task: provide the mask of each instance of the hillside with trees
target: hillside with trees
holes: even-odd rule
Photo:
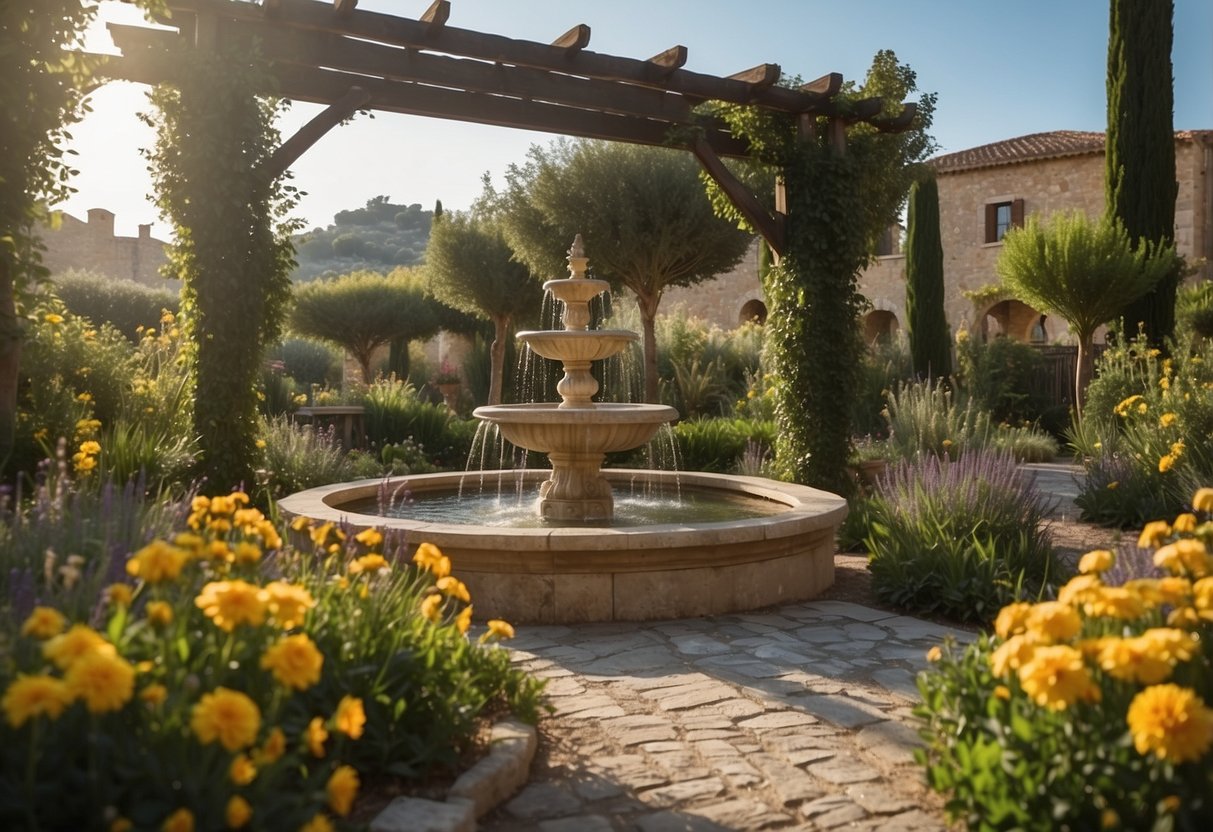
[[[368,200],[365,207],[342,211],[335,215],[333,224],[324,229],[317,228],[294,237],[298,265],[291,278],[296,281],[305,281],[359,271],[389,272],[398,267],[415,265],[423,262],[425,249],[428,242],[433,211],[423,210],[420,204],[405,205],[392,203],[389,196],[381,195]]]

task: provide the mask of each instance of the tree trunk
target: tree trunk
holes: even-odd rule
[[[502,395],[504,363],[506,348],[506,340],[509,336],[508,328],[510,321],[510,317],[494,317],[494,339],[491,345],[490,352],[491,363],[490,386],[488,401],[488,405],[497,405],[502,403]]]
[[[0,472],[4,471],[14,451],[19,369],[21,346],[21,335],[15,305],[14,275],[9,261],[0,256]]]
[[[405,338],[392,339],[389,349],[388,371],[401,381],[407,381],[410,372],[409,339]]]
[[[1079,337],[1076,367],[1075,394],[1075,410],[1077,417],[1081,418],[1085,406],[1086,392],[1093,375],[1093,347],[1091,334]]]
[[[644,373],[644,401],[648,403],[659,403],[659,394],[657,360],[657,351],[655,331],[655,319],[661,295],[642,295],[637,293],[637,303],[642,322]]]
[[[354,356],[358,362],[364,386],[369,387],[372,381],[371,359],[373,354],[373,350],[364,354],[360,353]]]

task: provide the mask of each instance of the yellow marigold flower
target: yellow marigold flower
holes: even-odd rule
[[[1192,605],[1199,612],[1201,617],[1213,621],[1213,577],[1206,577],[1195,582],[1192,586]]]
[[[1176,764],[1199,761],[1213,744],[1213,713],[1194,691],[1170,683],[1147,688],[1136,695],[1128,709],[1127,720],[1137,751],[1141,754],[1151,754]]]
[[[347,695],[342,697],[334,714],[334,729],[356,740],[362,736],[366,720],[363,704],[361,699]]]
[[[275,550],[281,548],[283,544],[282,538],[278,533],[271,522],[266,519],[257,524],[257,532],[262,539],[264,547],[269,550]]]
[[[1166,538],[1170,537],[1172,532],[1170,525],[1165,521],[1152,521],[1146,524],[1138,539],[1137,548],[1151,548],[1159,546],[1164,542]]]
[[[326,784],[326,790],[328,806],[336,814],[343,817],[348,815],[359,790],[360,784],[358,773],[352,766],[342,765],[336,768],[330,776]]]
[[[259,438],[255,442],[255,446],[259,449],[263,449],[267,447],[267,443],[265,439]]]
[[[1171,444],[1170,449],[1170,454],[1178,459],[1186,450],[1186,446],[1183,440],[1179,440]]]
[[[169,603],[162,601],[149,601],[146,606],[145,612],[149,623],[156,627],[161,628],[166,627],[172,623],[174,616],[174,612],[173,607]]]
[[[451,562],[438,548],[432,544],[424,542],[419,545],[412,559],[417,566],[432,573],[437,578],[449,576],[451,569]]]
[[[941,444],[944,450],[949,449],[954,443],[951,439],[944,439]]]
[[[278,626],[288,629],[301,625],[308,611],[316,605],[315,599],[305,587],[275,580],[265,587],[268,608]]]
[[[1080,632],[1082,622],[1077,612],[1068,605],[1053,601],[1033,605],[1028,614],[1026,622],[1026,631],[1033,640],[1043,643],[1068,641]]]
[[[1178,417],[1174,412],[1168,412],[1161,415],[1159,419],[1159,426],[1165,428],[1170,426],[1175,423]]]
[[[189,553],[162,540],[155,540],[135,553],[126,563],[126,573],[150,583],[160,583],[177,579],[189,558]]]
[[[289,527],[294,531],[302,531],[309,527],[311,521],[306,516],[299,515],[292,520]]]
[[[10,727],[19,728],[30,719],[44,714],[51,720],[57,719],[72,701],[72,695],[63,681],[52,676],[39,674],[40,675],[21,675],[9,685],[0,703]]]
[[[233,759],[229,767],[229,778],[231,782],[238,786],[244,786],[249,784],[255,779],[257,772],[256,766],[248,755],[242,754],[238,754]]]
[[[1106,830],[1110,830],[1118,828],[1121,823],[1118,813],[1114,810],[1109,808],[1104,810],[1101,814],[1101,829]]]
[[[325,750],[324,745],[330,735],[324,724],[324,719],[315,716],[309,723],[304,735],[306,744],[310,752],[314,757],[321,758],[325,756]]]
[[[1142,401],[1137,404],[1136,409],[1139,414],[1145,414],[1148,410],[1148,406],[1146,402]]]
[[[89,440],[82,442],[79,446],[79,451],[84,454],[95,455],[101,453],[101,446],[96,440]]]
[[[1192,502],[1194,510],[1206,513],[1213,512],[1213,488],[1206,487],[1198,489],[1193,497]]]
[[[325,546],[329,537],[330,533],[335,531],[335,525],[331,522],[327,522],[319,526],[313,527],[309,531],[310,538],[315,546],[320,547]]]
[[[1197,635],[1174,628],[1156,627],[1148,629],[1138,637],[1149,652],[1172,664],[1189,661],[1200,652],[1200,639]]]
[[[94,650],[80,657],[67,669],[64,680],[73,697],[82,700],[90,713],[104,713],[119,710],[132,698],[134,689],[135,667],[115,653]]]
[[[218,686],[214,691],[203,695],[191,712],[191,729],[200,742],[205,745],[217,741],[230,753],[249,746],[255,741],[260,728],[261,718],[259,708],[253,700],[243,693]]]
[[[261,560],[262,554],[261,548],[256,544],[251,542],[243,541],[236,543],[232,550],[232,558],[236,564],[244,565],[254,564]]]
[[[193,814],[188,808],[179,808],[165,819],[161,827],[161,832],[194,832],[195,828],[195,819]]]
[[[173,542],[176,546],[187,550],[196,556],[200,554],[206,543],[205,539],[200,535],[194,532],[181,532],[173,537]]]
[[[36,606],[23,623],[20,631],[23,636],[29,636],[41,640],[45,640],[62,633],[67,623],[66,618],[56,609],[46,606]]]
[[[1057,645],[1036,648],[1031,659],[1018,668],[1018,676],[1023,690],[1037,705],[1052,710],[1062,710],[1080,699],[1091,701],[1097,699],[1100,691],[1091,679],[1079,651],[1069,646]]]
[[[1136,638],[1106,638],[1101,640],[1101,648],[1097,657],[1098,666],[1111,677],[1125,681],[1143,684],[1157,684],[1169,677],[1174,665],[1149,651],[1146,642]]]
[[[115,583],[108,586],[105,591],[106,600],[110,605],[126,607],[130,605],[132,598],[132,590],[129,585],[122,583]]]
[[[1209,558],[1204,543],[1197,539],[1186,538],[1164,546],[1156,550],[1153,557],[1155,566],[1165,569],[1173,574],[1188,574],[1199,577],[1209,574]]]
[[[43,322],[53,325],[58,325],[63,323],[65,319],[62,315],[55,313],[45,313],[43,316]]]
[[[503,620],[497,619],[490,619],[487,623],[488,630],[481,637],[480,641],[483,642],[492,639],[510,639],[515,637],[515,631],[512,625]],[[930,651],[928,654],[928,660],[930,660]]]
[[[1011,698],[1011,690],[1005,685],[1000,684],[995,687],[993,691],[993,695],[1000,700],[1007,701]]]
[[[99,634],[85,625],[75,624],[68,631],[45,642],[42,649],[44,657],[50,660],[61,670],[65,670],[84,656],[95,651],[114,653],[114,647]]]
[[[1199,627],[1202,621],[1202,616],[1193,607],[1177,607],[1169,611],[1166,622],[1167,626],[1175,628],[1188,629]],[[1209,620],[1213,620],[1213,616],[1208,616]]]
[[[383,541],[383,536],[376,528],[368,528],[355,535],[355,540],[359,543],[370,548],[378,547]]]
[[[1133,395],[1123,400],[1116,405],[1113,412],[1120,417],[1126,417],[1133,406],[1142,400],[1142,395]]]
[[[1197,525],[1197,519],[1193,513],[1182,513],[1176,517],[1172,524],[1174,532],[1178,534],[1186,533],[1190,534],[1194,531]]]
[[[270,670],[277,681],[285,686],[299,690],[304,690],[319,682],[324,658],[311,639],[304,633],[283,638],[268,648],[263,655],[260,662],[261,668]]]
[[[1171,454],[1167,454],[1160,458],[1157,466],[1159,473],[1166,473],[1173,467],[1176,460],[1176,457]]]
[[[1124,588],[1137,594],[1151,607],[1161,604],[1175,605],[1186,603],[1192,592],[1192,583],[1188,578],[1170,576],[1160,579],[1135,579],[1125,582]]]
[[[995,676],[1004,677],[1017,670],[1030,659],[1034,652],[1035,647],[1022,633],[1009,638],[992,653],[990,657],[991,669]]]
[[[1145,613],[1146,605],[1141,596],[1123,587],[1101,587],[1083,595],[1083,610],[1090,617],[1103,617],[1127,620],[1138,618]]]
[[[1119,481],[1111,481],[1106,486],[1107,490],[1115,490],[1119,485]]]
[[[237,625],[244,624],[259,626],[264,623],[267,611],[268,594],[262,588],[244,581],[228,581],[212,582],[205,585],[195,600],[195,604],[218,626],[225,631],[231,632]]]
[[[465,584],[458,579],[452,576],[446,576],[437,581],[436,588],[447,596],[456,598],[466,603],[471,601],[470,594]]]
[[[926,656],[927,661],[932,663],[940,661],[942,658],[942,650],[938,645],[934,645],[927,651]]]
[[[261,766],[271,765],[282,757],[286,749],[286,736],[280,727],[274,727],[269,733],[263,745],[253,753],[253,760],[256,765]]]
[[[230,515],[234,513],[237,507],[236,501],[229,495],[219,495],[211,498],[209,510],[212,515]]]
[[[1114,560],[1114,556],[1112,552],[1100,549],[1088,552],[1081,557],[1079,564],[1079,572],[1083,574],[1098,574],[1103,572],[1112,567]]]
[[[461,634],[466,634],[471,624],[473,606],[468,605],[456,616],[455,625]]]
[[[355,559],[349,564],[349,575],[356,575],[366,572],[376,572],[380,570],[390,570],[390,564],[382,555],[373,553]]]
[[[153,707],[157,707],[166,701],[168,693],[167,689],[163,684],[153,683],[148,685],[139,692],[139,699],[144,702]]]
[[[429,594],[422,602],[420,608],[421,615],[425,618],[433,622],[438,622],[441,617],[443,598],[440,594]]]
[[[307,822],[300,827],[299,832],[334,832],[334,827],[331,821],[323,814],[317,813]]]
[[[1032,605],[1028,603],[1018,602],[1003,606],[996,619],[994,627],[996,635],[1004,640],[1024,631],[1028,615]]]
[[[225,809],[225,823],[229,829],[240,829],[247,825],[253,814],[252,808],[246,799],[239,795],[234,795],[229,800]]]

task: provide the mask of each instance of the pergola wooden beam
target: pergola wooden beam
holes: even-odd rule
[[[764,63],[752,68],[728,76],[728,78],[748,84],[755,88],[764,88],[769,87],[777,83],[781,76],[781,68],[778,64]]]
[[[341,17],[349,17],[355,10],[357,4],[357,0],[333,0],[333,8],[337,15]]]
[[[551,45],[556,48],[564,50],[568,53],[574,53],[585,49],[590,42],[591,30],[587,24],[578,24],[553,41]]]
[[[691,145],[690,149],[706,172],[721,188],[754,229],[761,235],[776,255],[781,257],[785,250],[785,232],[783,215],[771,213],[728,169],[710,146],[702,138],[698,138]]]
[[[352,87],[342,98],[332,104],[302,127],[290,138],[277,148],[262,168],[262,172],[271,181],[286,172],[292,164],[334,127],[350,117],[355,111],[369,103],[372,97],[370,92],[360,87]]]
[[[422,22],[429,24],[432,30],[436,30],[444,26],[448,21],[450,14],[450,4],[449,0],[434,0],[428,8],[422,14],[419,19]]]
[[[800,86],[800,90],[807,93],[828,97],[832,97],[840,91],[843,81],[843,76],[839,73],[830,73],[826,75]]]
[[[664,77],[685,65],[688,57],[688,51],[686,47],[681,45],[676,45],[648,59],[645,63],[656,70],[659,76]]]

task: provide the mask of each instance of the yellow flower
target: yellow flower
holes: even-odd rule
[[[1110,830],[1118,828],[1121,822],[1118,813],[1114,810],[1109,808],[1102,811],[1100,824],[1102,830]]]
[[[1090,617],[1103,617],[1127,620],[1138,618],[1145,612],[1146,605],[1141,596],[1123,587],[1100,587],[1083,595],[1084,611]]]
[[[466,634],[470,627],[473,607],[469,604],[456,616],[455,625],[461,634]]]
[[[253,812],[252,808],[246,799],[238,795],[234,795],[229,800],[225,809],[225,823],[229,829],[241,829],[250,821]]]
[[[366,716],[361,699],[347,695],[342,697],[334,714],[334,729],[346,735],[352,739],[358,739],[362,736],[366,720]]]
[[[172,623],[174,615],[173,607],[169,603],[162,601],[149,601],[146,606],[146,615],[149,622],[155,627],[166,627]]]
[[[466,603],[471,601],[470,594],[465,584],[458,579],[452,576],[446,576],[438,580],[436,586],[439,591],[450,597],[456,598]]]
[[[334,828],[330,820],[322,814],[316,813],[310,820],[300,827],[299,832],[334,832]]]
[[[1178,440],[1170,445],[1170,454],[1177,458],[1183,454],[1186,449],[1186,446],[1183,440]]]
[[[1138,548],[1151,548],[1159,546],[1171,535],[1172,531],[1170,525],[1165,521],[1151,521],[1145,525],[1139,537],[1137,545]]]
[[[101,446],[97,441],[93,440],[83,441],[79,446],[79,451],[84,454],[91,455],[95,455],[101,453]]]
[[[44,714],[51,720],[57,719],[71,702],[72,695],[62,680],[46,675],[21,675],[9,685],[0,703],[11,727],[18,728],[30,719]]]
[[[195,819],[193,813],[188,809],[184,808],[180,808],[166,818],[161,827],[161,832],[194,832],[195,828]]]
[[[99,634],[83,624],[75,624],[67,632],[57,636],[44,643],[42,650],[44,657],[50,660],[61,670],[65,670],[82,657],[94,651],[113,653],[115,649]]]
[[[490,619],[487,623],[488,630],[481,637],[481,642],[487,641],[491,638],[500,639],[509,639],[514,638],[515,632],[514,627],[504,620],[494,619]]]
[[[1161,415],[1159,419],[1159,426],[1165,428],[1174,424],[1178,417],[1174,412],[1168,412]]]
[[[114,819],[108,826],[108,832],[131,832],[134,828],[133,822],[128,818],[120,816]]]
[[[132,576],[140,578],[148,583],[158,583],[175,580],[179,576],[189,557],[187,552],[162,540],[155,540],[135,553],[126,563],[126,572]]]
[[[1078,568],[1080,573],[1087,574],[1100,574],[1113,566],[1114,558],[1112,552],[1105,550],[1093,550],[1085,554],[1080,560]]]
[[[62,324],[65,320],[63,316],[56,313],[45,313],[43,316],[43,321],[49,324],[54,325]]]
[[[380,545],[383,540],[383,535],[376,529],[372,528],[368,528],[355,535],[355,540],[360,543],[369,548],[373,548]]]
[[[1194,691],[1171,684],[1151,686],[1137,694],[1128,708],[1127,721],[1139,754],[1153,754],[1162,759],[1178,764],[1200,760],[1213,742],[1213,713]]]
[[[1197,523],[1197,519],[1193,513],[1182,513],[1176,517],[1173,523],[1173,531],[1176,533],[1191,533],[1195,530]]]
[[[1000,700],[1006,701],[1011,698],[1011,690],[1005,685],[1000,684],[995,687],[993,691],[993,695]]]
[[[319,717],[315,717],[310,721],[305,733],[305,741],[310,752],[314,757],[321,758],[325,756],[325,752],[324,745],[330,735],[324,724],[324,720]]]
[[[233,558],[235,563],[247,565],[257,563],[262,557],[261,547],[254,543],[246,541],[242,541],[235,544],[233,551]]]
[[[66,618],[57,610],[51,607],[37,605],[23,623],[21,629],[21,634],[41,640],[49,639],[63,632],[67,622]]]
[[[95,457],[79,454],[73,455],[74,470],[78,472],[87,473],[97,467],[97,461]]]
[[[1204,513],[1213,512],[1213,488],[1206,487],[1198,489],[1193,497],[1192,502],[1194,510]]]
[[[270,765],[282,757],[286,748],[286,736],[280,727],[274,727],[269,733],[263,745],[253,753],[253,760],[256,765],[261,766]]]
[[[1081,628],[1081,620],[1074,608],[1059,602],[1043,602],[1032,606],[1027,616],[1026,629],[1032,639],[1041,643],[1067,641],[1077,635]]]
[[[1149,652],[1146,642],[1136,638],[1107,638],[1101,640],[1101,646],[1097,658],[1098,666],[1111,677],[1125,681],[1143,684],[1156,684],[1166,679],[1173,670],[1172,664],[1161,657]]]
[[[1004,679],[1011,672],[1017,670],[1032,657],[1035,647],[1024,635],[1018,634],[1008,639],[993,652],[990,657],[991,668],[994,675]]]
[[[941,442],[943,449],[947,450],[955,443],[949,439],[945,439]]]
[[[1004,640],[1024,631],[1028,615],[1032,605],[1028,603],[1018,602],[1004,606],[1000,611],[994,625],[996,635]]]
[[[1019,668],[1018,675],[1023,690],[1037,705],[1053,710],[1062,710],[1080,699],[1091,701],[1099,697],[1099,688],[1093,683],[1083,662],[1081,653],[1072,647],[1061,645],[1037,648],[1030,659]]]
[[[1159,473],[1166,473],[1173,467],[1176,460],[1175,456],[1168,454],[1160,457],[1158,464],[1158,469]]]
[[[267,443],[265,439],[259,438],[255,442],[255,446],[259,449],[263,449],[267,447]]]
[[[317,605],[315,600],[306,587],[275,581],[265,586],[268,608],[278,626],[289,629],[302,624],[308,610]]]
[[[133,697],[135,670],[131,664],[114,653],[95,650],[85,654],[71,664],[66,672],[64,680],[73,697],[82,699],[90,713],[102,713],[119,710]]]
[[[218,686],[214,691],[203,695],[191,712],[191,729],[201,743],[207,745],[217,740],[229,753],[250,746],[255,740],[260,727],[261,715],[256,703],[243,693]]]
[[[255,778],[257,773],[257,769],[250,757],[244,754],[238,754],[233,759],[229,767],[229,778],[236,786],[245,786],[252,782]]]
[[[1201,540],[1186,538],[1164,546],[1156,550],[1153,557],[1155,566],[1165,569],[1173,574],[1188,574],[1199,577],[1209,574],[1209,556]]]
[[[942,657],[942,650],[938,645],[934,645],[927,651],[926,656],[927,661],[932,663],[940,661]]]
[[[422,601],[420,609],[421,615],[425,618],[433,622],[439,621],[442,609],[443,597],[439,594],[430,594]]]
[[[326,784],[326,790],[328,805],[331,810],[338,815],[343,817],[348,815],[358,792],[360,784],[358,773],[352,766],[342,765],[336,768],[330,776]]]
[[[305,634],[298,634],[283,638],[268,648],[263,655],[260,662],[261,668],[270,670],[277,681],[285,686],[299,690],[304,690],[319,682],[324,658],[311,639]]]
[[[424,542],[419,545],[412,559],[417,566],[430,572],[437,578],[445,577],[451,573],[451,562],[438,548],[432,544]]]
[[[195,600],[195,604],[221,629],[230,632],[238,625],[245,624],[260,626],[266,618],[268,596],[266,591],[257,586],[243,581],[228,581],[212,582],[205,585]]]
[[[163,684],[153,683],[148,685],[140,691],[139,696],[140,700],[154,707],[161,705],[167,698],[168,693],[166,688]]]
[[[349,564],[349,575],[356,575],[366,572],[376,572],[380,570],[390,570],[390,564],[382,555],[371,553],[355,559]]]
[[[1201,617],[1207,620],[1213,620],[1213,578],[1206,577],[1196,581],[1192,586],[1193,605]]]
[[[111,605],[125,607],[130,605],[132,598],[132,590],[129,585],[122,583],[114,583],[107,587],[105,591],[107,602]]]
[[[1106,488],[1109,490],[1115,490],[1119,485],[1119,481],[1112,481],[1107,484]]]
[[[1142,395],[1133,395],[1123,400],[1116,405],[1113,412],[1120,417],[1126,417],[1133,405],[1142,402]]]

